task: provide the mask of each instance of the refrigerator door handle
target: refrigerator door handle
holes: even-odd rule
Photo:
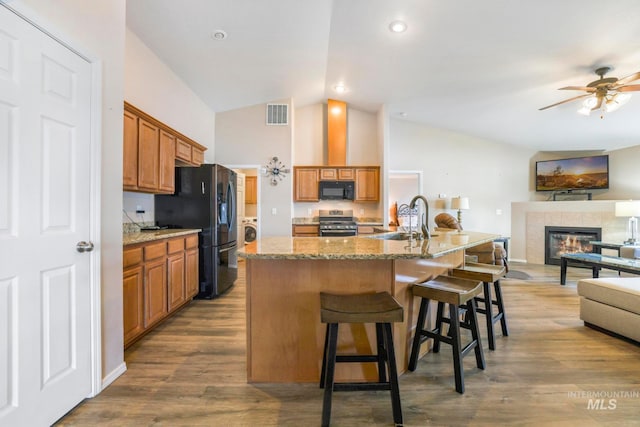
[[[224,249],[218,249],[219,253],[222,253],[227,252],[233,249],[236,249],[236,246],[231,246],[233,247],[229,247]]]
[[[201,192],[204,196],[205,192],[205,183],[203,180],[201,183]]]

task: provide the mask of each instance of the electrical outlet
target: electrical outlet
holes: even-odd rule
[[[310,207],[308,210],[307,208],[307,213],[308,215],[312,215],[312,210]]]
[[[502,209],[496,209],[496,215],[502,215],[503,212]]]
[[[361,208],[359,211],[360,216],[361,215],[364,215],[365,211],[365,210]]]
[[[277,215],[277,210],[275,207],[271,209],[271,214],[273,215]]]

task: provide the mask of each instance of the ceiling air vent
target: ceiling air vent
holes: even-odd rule
[[[267,104],[267,110],[266,125],[288,125],[288,104]]]

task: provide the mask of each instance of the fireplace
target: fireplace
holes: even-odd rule
[[[600,253],[600,248],[592,246],[589,242],[601,240],[601,228],[589,227],[549,226],[545,226],[545,264],[560,265],[561,255],[568,253]]]

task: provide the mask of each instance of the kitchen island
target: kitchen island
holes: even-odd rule
[[[360,237],[266,237],[246,246],[237,253],[246,260],[247,306],[247,382],[319,382],[326,325],[320,322],[320,292],[339,293],[358,293],[388,291],[404,308],[404,322],[394,324],[394,340],[399,373],[407,369],[411,340],[419,307],[418,298],[414,303],[411,291],[412,284],[426,281],[464,263],[464,249],[493,240],[500,236],[486,233],[452,231],[435,233],[430,240],[397,240],[402,237],[396,232]],[[338,351],[343,353],[371,351],[375,344],[375,325],[351,324],[340,329]],[[370,363],[339,364],[336,368],[336,380],[371,380],[377,376],[377,365]]]

